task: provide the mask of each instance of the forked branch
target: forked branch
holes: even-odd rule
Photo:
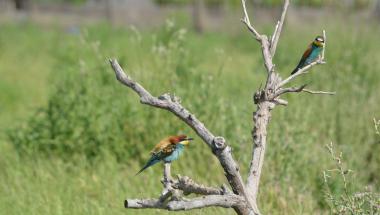
[[[305,74],[314,66],[320,64],[324,64],[324,47],[320,59],[306,66],[284,80],[281,77],[276,71],[273,60],[283,27],[289,5],[289,0],[284,0],[283,8],[280,19],[275,27],[274,34],[270,37],[259,33],[251,23],[247,10],[246,0],[241,0],[244,16],[242,21],[260,44],[262,51],[262,55],[267,74],[267,80],[264,88],[257,90],[253,97],[254,102],[257,108],[253,115],[254,127],[252,132],[253,144],[252,156],[246,184],[245,185],[240,173],[238,165],[232,156],[231,149],[227,144],[224,138],[213,135],[196,116],[182,106],[179,98],[167,93],[157,97],[153,96],[142,86],[127,75],[120,66],[116,60],[110,60],[111,65],[116,74],[116,78],[124,85],[131,89],[139,95],[141,103],[154,107],[164,109],[169,111],[175,115],[193,129],[202,140],[207,144],[219,161],[223,169],[232,192],[225,186],[218,188],[210,187],[196,183],[188,177],[178,177],[178,180],[168,180],[170,166],[165,165],[164,180],[164,191],[159,199],[129,199],[125,201],[125,208],[155,208],[169,210],[187,210],[213,206],[230,208],[231,207],[240,215],[260,215],[257,202],[261,172],[264,162],[264,157],[267,146],[266,138],[268,125],[271,117],[271,111],[278,105],[286,106],[289,102],[279,97],[284,94],[291,93],[304,92],[314,94],[327,94],[332,96],[335,92],[316,91],[305,89],[306,85],[298,87],[283,87],[299,76]],[[191,193],[203,196],[190,199],[185,199],[181,196],[181,192],[186,195]],[[326,35],[324,30],[323,33],[326,45]]]
[[[258,32],[251,24],[247,10],[246,5],[246,0],[241,0],[242,5],[243,9],[244,16],[241,21],[246,25],[249,31],[253,33],[253,34],[256,39],[256,40],[260,41],[261,40],[261,36]]]
[[[272,36],[271,44],[270,49],[271,47],[271,52],[272,58],[274,57],[279,39],[281,34],[284,23],[288,9],[289,5],[289,0],[285,0],[282,11],[281,17],[279,21],[278,21],[276,25],[275,30]]]
[[[291,75],[280,83],[279,83],[278,87],[282,87],[297,77],[304,74],[307,74],[311,68],[317,65],[325,64],[326,63],[324,57],[325,59],[325,51],[327,43],[327,39],[325,30],[323,30],[324,44],[324,46],[322,50],[322,53],[319,59],[313,62],[299,70],[295,73]]]
[[[243,197],[243,199],[247,199],[247,195],[245,191],[245,187],[239,171],[238,165],[232,157],[231,149],[227,144],[224,138],[215,136],[205,127],[203,123],[198,120],[194,114],[189,111],[180,104],[180,99],[167,93],[157,97],[152,96],[146,89],[127,75],[115,59],[111,59],[110,63],[115,73],[117,80],[134,91],[139,95],[141,103],[170,111],[194,130],[197,134],[210,148],[219,161],[224,170],[227,179],[234,193]],[[247,214],[253,206],[246,203],[243,208],[240,204],[233,208],[238,214]],[[142,202],[146,203],[146,207],[154,205],[160,208],[164,206],[157,205],[155,201],[151,200]],[[164,192],[160,199],[163,200],[169,197],[170,192],[164,190]]]
[[[243,22],[261,45],[263,59],[267,74],[266,86],[262,89],[257,90],[253,97],[257,108],[253,115],[254,127],[252,132],[253,146],[252,157],[246,185],[249,198],[253,205],[257,205],[257,199],[261,173],[264,161],[264,157],[267,146],[267,141],[266,141],[268,125],[271,117],[271,110],[277,105],[281,105],[285,106],[289,103],[285,100],[280,98],[280,96],[286,93],[306,92],[316,94],[335,94],[334,92],[314,91],[305,89],[306,85],[303,85],[299,87],[293,87],[283,88],[283,86],[289,83],[297,77],[306,73],[314,66],[320,64],[324,64],[324,56],[325,48],[323,48],[320,59],[306,66],[284,80],[280,76],[276,71],[274,65],[273,60],[276,50],[289,5],[289,0],[284,0],[283,10],[282,11],[280,20],[278,21],[270,41],[266,35],[257,33],[258,31],[252,26],[248,16],[246,2],[247,1],[243,0],[241,1],[244,14]],[[323,31],[324,38],[326,43],[326,33]]]
[[[163,209],[171,211],[175,211],[196,209],[208,207],[218,207],[231,208],[235,207],[244,206],[244,200],[241,196],[233,194],[229,194],[227,195],[211,195],[200,197],[195,198],[187,200],[170,201],[167,204],[162,202],[158,199],[129,199],[125,201],[125,207],[128,208],[137,209],[150,208]]]

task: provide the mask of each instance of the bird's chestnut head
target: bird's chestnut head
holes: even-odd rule
[[[174,136],[171,138],[171,142],[173,143],[185,145],[190,144],[188,143],[194,139],[192,138],[188,137],[185,135],[177,135],[179,136]]]

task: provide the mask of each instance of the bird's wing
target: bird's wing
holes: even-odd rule
[[[312,44],[310,44],[302,56],[302,60],[306,60],[310,55],[312,51]]]
[[[154,148],[151,152],[152,154],[156,154],[160,152],[163,152],[164,154],[171,153],[175,148],[175,144],[173,144],[170,140],[170,138],[166,138],[162,140],[154,147]]]
[[[297,69],[299,69],[305,66],[306,65],[304,65],[307,59],[310,55],[312,51],[312,44],[310,44],[302,56],[296,68]]]
[[[175,150],[176,146],[176,144],[172,144],[174,143],[171,144],[166,147],[162,149],[162,153],[165,155],[169,155],[170,154]]]

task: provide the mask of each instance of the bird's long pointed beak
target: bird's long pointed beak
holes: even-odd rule
[[[186,138],[185,140],[181,141],[181,144],[186,145],[188,145],[190,142],[191,140],[192,142],[193,138]]]

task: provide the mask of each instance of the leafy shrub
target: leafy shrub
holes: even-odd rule
[[[353,171],[346,168],[343,162],[343,156],[341,152],[338,156],[333,148],[333,143],[327,146],[328,149],[334,162],[334,168],[327,170],[323,172],[324,177],[326,200],[331,210],[332,214],[343,215],[353,214],[358,215],[372,215],[380,213],[380,195],[372,191],[371,187],[367,187],[362,191],[358,192],[354,192],[353,184],[350,179],[351,175]],[[338,178],[333,177],[333,175],[338,176]]]
[[[100,48],[101,44],[97,41],[91,42],[90,34],[85,31],[79,36],[80,44],[76,41],[61,47],[56,55],[57,63],[53,78],[54,86],[49,96],[46,106],[39,109],[29,121],[20,127],[12,130],[7,134],[18,152],[36,152],[51,156],[57,156],[67,159],[83,156],[91,160],[96,158],[105,153],[111,153],[120,161],[132,160],[131,157],[137,160],[145,160],[151,147],[161,138],[171,134],[181,133],[188,133],[190,129],[186,128],[176,119],[161,111],[152,109],[139,105],[137,96],[116,81],[114,74]],[[133,71],[128,71],[135,79],[141,82],[156,95],[164,94],[166,89],[174,92],[183,98],[190,98],[197,94],[188,107],[192,109],[198,109],[197,113],[207,113],[206,109],[215,110],[213,115],[218,115],[220,108],[220,102],[212,103],[213,107],[207,106],[202,102],[216,90],[210,90],[215,86],[213,83],[205,84],[209,79],[208,73],[194,73],[195,59],[184,46],[186,30],[178,28],[172,21],[168,21],[157,33],[143,40],[151,42],[142,44],[141,34],[134,28],[125,36],[129,40],[121,46],[139,51],[131,52],[140,59],[135,59],[119,51],[120,61],[122,65],[130,61],[141,62],[138,69],[131,66]],[[190,75],[193,81],[187,81]],[[147,70],[155,71],[147,74]]]

